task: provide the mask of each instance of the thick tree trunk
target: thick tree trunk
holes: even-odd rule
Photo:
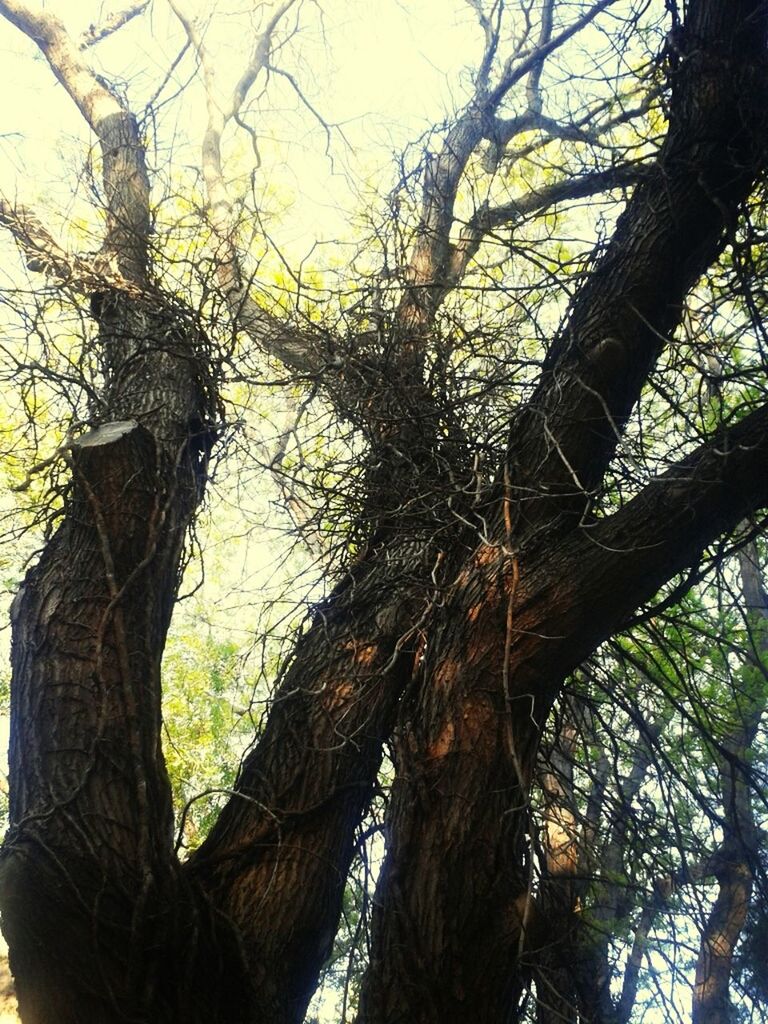
[[[106,357],[106,389],[101,425],[76,439],[69,450],[73,482],[59,527],[26,577],[13,608],[13,686],[11,737],[11,822],[0,873],[5,926],[23,1019],[34,1024],[129,1021],[246,1020],[243,977],[232,930],[178,874],[173,853],[170,792],[161,750],[160,661],[176,595],[185,534],[205,476],[205,452],[198,425],[211,420],[204,386],[204,350],[179,311],[109,294],[96,302]]]
[[[370,446],[359,530],[367,543],[327,599],[314,610],[311,625],[299,641],[277,689],[264,730],[243,763],[234,794],[187,868],[190,875],[236,924],[256,990],[257,1019],[263,1024],[301,1024],[337,931],[347,877],[355,849],[356,830],[367,811],[379,771],[384,743],[391,736],[401,695],[411,683],[423,643],[423,635],[445,571],[443,505],[435,500],[446,464],[460,481],[465,478],[461,442],[451,435],[414,362],[405,378],[358,357],[358,392],[351,392],[347,381],[339,385],[338,406],[353,410],[365,396]],[[461,531],[454,519],[448,523],[456,560],[461,560]],[[465,510],[461,492],[454,499],[455,509]]]
[[[391,732],[400,696],[411,678],[419,634],[412,629],[428,603],[428,593],[413,580],[429,577],[425,559],[429,548],[403,542],[385,547],[341,584],[298,645],[275,699],[264,733],[244,763],[236,786],[237,796],[226,806],[211,832],[188,866],[189,873],[236,924],[257,992],[258,1019],[262,1024],[302,1022],[320,971],[329,954],[338,925],[346,879],[355,848],[355,831],[367,808],[380,765],[383,743]]]
[[[497,527],[456,582],[441,620],[430,635],[422,688],[401,716],[397,776],[390,807],[388,855],[378,890],[371,960],[362,991],[359,1020],[368,1024],[395,1024],[400,1022],[482,1024],[509,1019],[528,978],[525,963],[540,943],[526,864],[527,801],[541,729],[566,673],[620,622],[620,609],[638,603],[656,571],[664,548],[674,562],[681,553],[666,546],[676,531],[684,548],[696,543],[693,508],[687,537],[680,519],[663,537],[627,533],[623,512],[603,524],[614,536],[611,556],[598,548],[600,529],[582,529],[580,522],[600,484],[630,413],[666,339],[678,321],[686,293],[722,247],[729,219],[752,185],[758,168],[765,87],[765,6],[755,0],[690,4],[684,39],[686,59],[673,85],[670,127],[655,173],[637,188],[604,255],[573,302],[568,323],[552,349],[536,394],[514,421],[506,470],[499,474]],[[705,484],[690,465],[691,486]],[[635,507],[642,508],[654,489],[650,486]],[[660,503],[654,523],[664,522]]]
[[[26,579],[14,609],[11,829],[0,870],[0,890],[25,1024],[171,1024],[299,1024],[335,933],[357,825],[366,811],[386,738],[395,732],[397,776],[390,802],[388,848],[377,895],[371,962],[363,987],[358,1019],[366,1024],[491,1024],[515,1019],[520,997],[534,976],[543,1020],[573,1019],[580,986],[565,970],[564,945],[546,915],[567,922],[574,898],[564,883],[534,898],[528,800],[542,727],[567,673],[625,621],[626,615],[751,509],[768,501],[768,411],[756,412],[652,482],[616,514],[593,524],[585,520],[631,411],[695,280],[721,250],[737,209],[763,162],[766,3],[755,0],[691,0],[679,67],[672,83],[670,130],[657,166],[636,190],[612,241],[578,293],[530,403],[515,416],[510,447],[481,521],[458,507],[466,478],[460,452],[424,386],[424,348],[437,305],[455,277],[450,236],[461,178],[497,107],[462,122],[427,171],[424,223],[399,317],[410,337],[380,338],[369,366],[363,354],[342,370],[335,408],[367,432],[369,548],[321,609],[295,651],[258,744],[245,760],[234,794],[205,843],[183,870],[173,858],[169,788],[160,747],[160,663],[182,561],[184,538],[202,491],[216,403],[206,344],[182,310],[147,297],[149,186],[136,121],[88,69],[54,17],[23,12],[8,0],[0,8],[36,42],[102,142],[108,212],[106,255],[117,257],[126,290],[94,295],[105,383],[93,429],[70,446],[73,482],[58,529]],[[536,53],[520,66],[534,74]]]
[[[764,500],[768,481],[754,477],[750,459],[759,449],[763,465],[768,459],[768,443],[751,434],[768,415],[762,410],[723,437],[727,456],[706,448],[690,456],[617,513],[594,527],[573,534],[525,567],[499,545],[478,548],[472,566],[461,574],[433,631],[419,693],[401,709],[396,780],[390,804],[388,852],[377,893],[371,963],[362,991],[359,1020],[368,1024],[392,1024],[408,1019],[430,1024],[449,1019],[460,1024],[479,1024],[514,1017],[515,1000],[528,978],[527,962],[550,935],[539,925],[526,862],[527,800],[541,729],[564,678],[607,636],[616,631],[638,603],[651,597],[670,573],[694,560],[709,537],[736,526],[744,509]]]

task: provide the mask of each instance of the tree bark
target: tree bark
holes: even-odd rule
[[[202,341],[175,307],[108,293],[97,298],[107,377],[100,425],[73,440],[69,452],[73,480],[59,526],[25,580],[13,606],[13,672],[10,829],[4,849],[0,885],[20,1009],[25,1022],[246,1020],[247,989],[232,929],[178,873],[173,853],[170,791],[161,749],[160,662],[177,590],[186,531],[204,486],[206,451],[198,424],[211,422]],[[197,968],[218,961],[218,946],[229,950],[210,980]]]
[[[765,5],[754,0],[738,4],[703,1],[690,4],[686,32],[690,54],[674,88],[670,125],[655,177],[639,185],[602,260],[576,297],[564,332],[556,341],[536,394],[515,421],[492,542],[479,548],[456,581],[431,635],[420,692],[400,712],[396,779],[389,811],[387,856],[377,893],[371,963],[363,985],[358,1020],[367,1024],[393,1024],[397,1022],[485,1024],[512,1017],[527,979],[525,957],[535,956],[541,941],[526,863],[527,801],[541,729],[566,674],[622,623],[622,617],[681,563],[700,551],[723,514],[733,528],[755,485],[743,478],[737,451],[729,467],[746,491],[735,499],[722,488],[729,471],[713,452],[699,452],[678,467],[680,486],[666,476],[593,530],[574,529],[598,487],[631,410],[694,281],[719,252],[728,223],[752,185],[759,164],[761,113],[754,95],[765,96]],[[749,422],[760,433],[764,411]],[[643,524],[655,503],[649,534]],[[765,442],[755,440],[763,461]]]
[[[297,647],[278,692],[262,736],[243,764],[233,796],[188,867],[188,873],[235,923],[255,986],[259,1022],[301,1022],[336,934],[346,879],[355,848],[355,832],[367,809],[381,760],[383,744],[391,732],[399,700],[411,678],[419,634],[414,628],[430,599],[418,577],[429,579],[425,558],[429,548],[401,542],[379,551],[333,594]]]

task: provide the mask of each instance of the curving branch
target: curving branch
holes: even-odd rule
[[[67,32],[62,22],[48,11],[33,11],[15,0],[1,0],[0,13],[37,45],[57,78],[66,90],[99,140],[103,165],[102,177],[107,211],[107,228],[102,250],[115,264],[120,274],[132,283],[141,287],[147,284],[148,236],[150,227],[149,188],[144,146],[135,117],[117,94],[85,61],[80,49]]]
[[[692,1024],[724,1024],[733,1017],[729,988],[735,953],[751,904],[759,841],[759,832],[753,807],[748,765],[751,751],[766,708],[765,686],[752,687],[748,684],[733,689],[733,721],[720,745],[717,760],[723,816],[724,839],[714,863],[713,873],[718,881],[717,896],[702,930],[693,994]],[[761,675],[765,675],[768,650],[768,596],[762,579],[761,566],[756,543],[752,541],[740,550],[738,555],[750,648],[747,654],[747,664]]]
[[[443,298],[457,283],[451,236],[455,223],[455,205],[459,187],[471,159],[483,141],[495,139],[496,112],[516,84],[526,80],[528,101],[533,103],[532,117],[541,114],[540,77],[546,59],[611,5],[616,0],[601,0],[556,34],[552,29],[552,4],[547,2],[537,45],[520,59],[524,38],[504,63],[496,83],[491,83],[491,70],[498,50],[503,4],[495,5],[491,16],[484,14],[479,3],[470,3],[477,13],[485,38],[484,52],[476,80],[473,96],[448,132],[438,152],[428,157],[423,175],[422,208],[415,241],[405,272],[407,287],[397,311],[397,321],[404,334],[419,337],[428,329]]]
[[[485,171],[494,172],[503,161],[512,165],[518,160],[540,149],[546,142],[556,139],[587,144],[596,147],[612,148],[608,137],[612,130],[630,122],[648,112],[657,100],[661,91],[659,87],[649,87],[643,91],[641,99],[633,107],[624,105],[637,95],[637,90],[615,100],[605,100],[590,108],[578,118],[569,122],[562,122],[543,114],[540,109],[528,109],[524,113],[508,119],[495,118],[489,148],[484,160]],[[526,144],[510,152],[508,146],[515,138],[532,131],[539,131],[544,138]],[[620,108],[618,113],[600,120],[601,115],[612,108],[615,101]]]
[[[451,248],[451,256],[449,268],[442,292],[444,296],[460,283],[484,239],[490,236],[500,228],[513,229],[532,215],[549,210],[561,204],[637,184],[646,172],[648,165],[642,162],[628,162],[600,171],[594,171],[567,178],[527,193],[496,207],[481,207],[462,229],[458,238]]]
[[[531,23],[505,62],[496,84],[491,82],[491,71],[498,54],[503,4],[495,4],[488,15],[479,1],[469,0],[483,30],[485,43],[472,98],[454,123],[438,152],[428,158],[423,177],[422,210],[415,243],[403,274],[408,286],[397,310],[397,322],[406,335],[426,332],[445,297],[459,285],[486,232],[503,224],[513,225],[523,212],[540,212],[555,202],[600,193],[603,174],[605,189],[634,182],[630,171],[625,175],[616,167],[566,180],[516,199],[492,212],[483,205],[452,241],[452,235],[458,226],[454,209],[459,186],[481,144],[488,144],[482,162],[485,171],[493,176],[503,159],[511,164],[554,139],[605,147],[611,130],[645,114],[658,98],[659,88],[648,88],[634,106],[626,105],[637,93],[618,98],[619,112],[611,113],[614,101],[601,101],[572,122],[563,122],[544,114],[540,80],[547,58],[588,24],[610,4],[597,3],[559,33],[553,33],[554,3],[543,5],[538,39],[533,49],[520,58],[531,31]],[[497,111],[514,86],[524,80],[526,109],[512,118],[499,117]],[[540,138],[511,153],[508,145],[521,135],[536,131]]]
[[[628,614],[658,591],[659,587],[677,573],[698,560],[703,550],[723,534],[734,530],[745,517],[768,504],[768,405],[756,409],[734,426],[723,431],[645,486],[636,497],[614,514],[578,531],[572,539],[574,558],[584,558],[589,549],[600,558],[599,585],[603,588],[602,609],[592,606],[596,631],[602,636],[619,628]]]

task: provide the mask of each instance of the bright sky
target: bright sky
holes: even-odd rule
[[[249,119],[261,136],[263,162],[257,181],[261,186],[278,181],[292,191],[301,208],[299,236],[306,241],[333,239],[350,215],[349,181],[371,178],[383,170],[382,188],[392,187],[392,157],[431,124],[440,121],[462,97],[455,95],[461,67],[477,58],[481,44],[479,30],[467,4],[442,0],[397,3],[392,0],[362,0],[352,4],[333,0],[323,4],[322,25],[315,5],[303,4],[299,32],[285,57],[277,59],[296,76],[312,105],[328,123],[340,126],[332,138],[332,161],[325,156],[326,134],[305,110],[298,112],[287,83],[275,80],[264,111]],[[0,123],[0,191],[29,203],[54,198],[64,214],[82,167],[88,134],[81,117],[32,44],[12,26],[0,20],[0,77],[14,102],[6,105]],[[156,0],[151,16],[139,17],[90,51],[110,81],[129,83],[129,97],[136,113],[158,87],[184,43],[184,33],[164,0]],[[205,121],[204,101],[199,83],[193,83],[184,94],[159,109],[157,123],[162,149],[175,141],[178,157],[189,164],[196,161]],[[244,43],[252,36],[247,14],[254,4],[221,2],[207,35],[225,91],[240,73],[246,54]],[[80,0],[66,5],[50,4],[76,35],[112,5]],[[195,66],[189,53],[160,97],[163,101],[189,80]],[[243,153],[248,140],[235,130],[228,138]]]

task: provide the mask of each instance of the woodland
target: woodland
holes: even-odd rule
[[[768,283],[768,0],[243,0],[54,4],[0,0],[6,110],[0,123],[0,568],[10,610],[10,668],[0,679],[10,738],[0,870],[0,909],[22,1024],[748,1024],[768,1015],[768,583]]]

